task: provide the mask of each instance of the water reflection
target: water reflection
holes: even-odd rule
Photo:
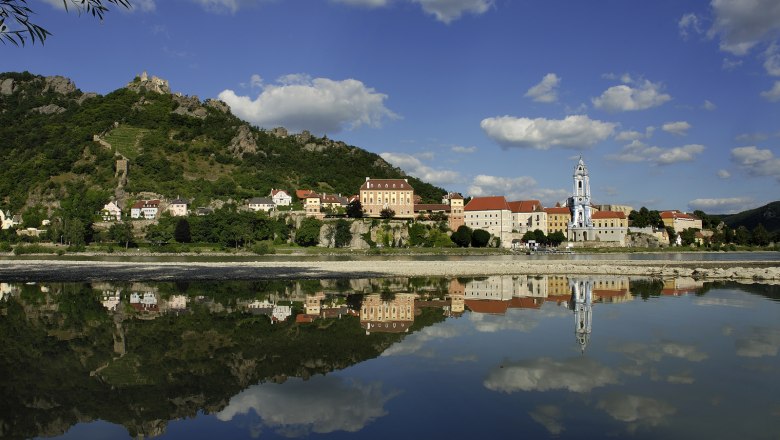
[[[778,285],[705,284],[691,279],[630,279],[626,277],[500,276],[477,278],[415,278],[187,283],[0,283],[0,437],[81,436],[106,429],[105,421],[124,427],[130,436],[186,438],[205,435],[233,437],[347,436],[384,437],[401,435],[413,420],[422,437],[480,435],[479,425],[450,424],[452,420],[480,419],[495,426],[495,437],[509,436],[521,429],[533,438],[550,435],[575,438],[633,434],[654,437],[712,436],[779,437],[780,387],[775,379],[780,370],[780,308]],[[718,421],[736,417],[747,422],[734,428]]]

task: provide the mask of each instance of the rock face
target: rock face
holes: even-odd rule
[[[149,77],[145,71],[140,76],[135,78],[134,80],[127,84],[126,88],[139,92],[143,90],[161,94],[167,94],[171,93],[168,81],[154,76]]]
[[[17,87],[13,79],[7,77],[7,79],[0,81],[0,95],[11,95],[17,88]]]
[[[207,109],[201,105],[200,101],[197,96],[183,96],[178,94],[173,96],[173,101],[180,105],[172,112],[176,114],[189,116],[204,119],[207,117],[208,113]]]
[[[50,76],[45,78],[45,85],[43,91],[44,92],[51,90],[59,94],[66,95],[78,91],[75,85],[70,79],[60,76]]]
[[[257,145],[255,136],[247,125],[241,125],[235,137],[231,140],[231,144],[227,147],[233,156],[240,158],[247,153],[257,153]]]
[[[53,104],[49,104],[49,105],[33,108],[31,111],[37,112],[43,114],[57,114],[62,113],[66,111],[66,109],[57,105]]]
[[[660,248],[664,246],[657,237],[645,234],[631,234],[627,236],[627,246],[631,247],[650,248]]]

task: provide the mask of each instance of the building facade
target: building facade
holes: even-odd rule
[[[289,206],[292,202],[292,198],[286,191],[279,189],[272,189],[270,195],[273,201],[276,206]]]
[[[547,219],[547,215],[539,200],[528,200],[524,201],[518,201],[508,202],[512,214],[513,230],[520,234],[524,234],[529,231],[540,230],[546,234],[548,228]]]
[[[406,179],[372,179],[366,176],[366,180],[360,188],[359,194],[364,216],[367,217],[379,218],[382,211],[386,209],[391,209],[395,214],[395,218],[403,218],[410,219],[414,218],[414,190]]]
[[[455,192],[451,192],[442,197],[442,203],[450,205],[449,213],[448,226],[452,231],[456,231],[460,226],[465,225],[464,199],[461,194]]]
[[[547,229],[546,234],[548,235],[557,232],[561,232],[568,237],[568,226],[571,220],[571,213],[568,207],[555,207],[551,208],[545,208],[544,211],[547,217]]]
[[[172,216],[176,217],[177,216],[188,216],[188,201],[178,198],[171,201],[168,210]]]
[[[500,239],[502,247],[511,247],[512,231],[512,214],[508,204],[503,196],[492,196],[488,197],[473,197],[464,208],[465,213],[464,224],[473,230],[480,229],[486,230],[492,235]]]
[[[660,216],[665,226],[674,228],[675,232],[680,232],[686,229],[692,228],[702,230],[702,221],[694,216],[675,210],[670,211],[664,211],[660,212]]]

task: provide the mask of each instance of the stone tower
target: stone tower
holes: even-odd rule
[[[588,170],[581,156],[574,170],[573,179],[573,195],[568,200],[568,206],[571,211],[571,220],[568,226],[569,234],[569,240],[574,241],[585,241],[594,239],[593,230],[590,187]]]

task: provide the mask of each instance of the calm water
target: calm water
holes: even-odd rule
[[[687,279],[660,281],[619,277],[506,277],[470,279],[404,278],[357,280],[121,284],[99,283],[0,284],[0,437],[125,438],[140,436],[166,438],[519,438],[780,438],[780,286],[705,283]]]

